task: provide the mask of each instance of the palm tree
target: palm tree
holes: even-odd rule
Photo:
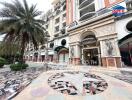
[[[21,49],[20,52],[22,56],[22,62],[23,60],[24,51],[28,43],[33,43],[35,49],[37,49],[37,48],[39,44],[43,44],[45,42],[45,38],[44,38],[46,34],[45,33],[45,28],[43,26],[43,20],[37,18],[41,15],[41,12],[36,9],[36,5],[32,5],[29,7],[26,0],[23,0],[23,3],[17,0],[15,0],[11,3],[7,3],[3,2],[0,3],[4,6],[0,11],[0,18],[1,16],[0,25],[0,34],[5,34],[4,40],[3,41],[7,43],[10,43],[20,45]]]

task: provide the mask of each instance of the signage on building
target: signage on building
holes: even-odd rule
[[[104,0],[105,4],[105,7],[109,8],[110,7],[115,5],[124,1],[125,0]]]
[[[124,1],[125,0],[95,0],[95,10],[98,11],[104,8],[109,8]]]
[[[120,16],[124,15],[127,10],[126,9],[126,4],[127,3],[123,2],[121,3],[120,3],[112,7],[112,12],[114,16]]]

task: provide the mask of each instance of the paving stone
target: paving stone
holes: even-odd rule
[[[43,68],[39,69],[41,68],[28,68],[27,70],[15,72],[14,71],[10,71],[0,72],[0,100],[12,99],[14,97],[20,92],[27,86],[33,81],[31,80],[33,80],[37,77],[39,77],[37,76],[45,70]]]

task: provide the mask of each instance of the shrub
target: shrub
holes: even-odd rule
[[[22,69],[26,69],[28,66],[28,64],[23,63],[22,65]]]
[[[10,65],[11,70],[16,71],[20,71],[27,68],[28,66],[28,64],[22,63],[16,63],[18,64],[14,64]]]
[[[15,71],[19,71],[22,70],[21,65],[19,64],[11,64],[10,66],[11,70]]]

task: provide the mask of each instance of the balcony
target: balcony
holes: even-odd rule
[[[80,17],[89,12],[91,12],[95,11],[95,7],[93,3],[92,4],[87,6],[84,8],[80,10]]]
[[[62,11],[65,11],[66,9],[66,5],[64,5],[62,9]]]
[[[59,26],[56,26],[55,29],[55,33],[59,32]]]
[[[89,5],[95,1],[93,0],[85,0],[79,5],[79,9],[80,9],[88,5]]]
[[[95,14],[95,6],[94,2],[91,2],[90,4],[80,9],[80,21],[91,18],[91,17],[95,16],[96,12]]]
[[[62,21],[65,21],[66,19],[66,14],[67,13],[63,14],[62,19]]]
[[[79,5],[83,3],[82,2],[86,1],[84,0],[79,0]]]
[[[80,21],[85,20],[89,18],[91,18],[95,16],[97,14],[94,12],[89,12],[80,17]]]
[[[61,12],[60,9],[57,9],[56,11],[56,15],[57,15]]]
[[[58,33],[54,34],[55,39],[57,37],[59,37],[59,33]]]
[[[60,18],[56,18],[58,19],[55,19],[55,24],[58,24],[60,22]]]

